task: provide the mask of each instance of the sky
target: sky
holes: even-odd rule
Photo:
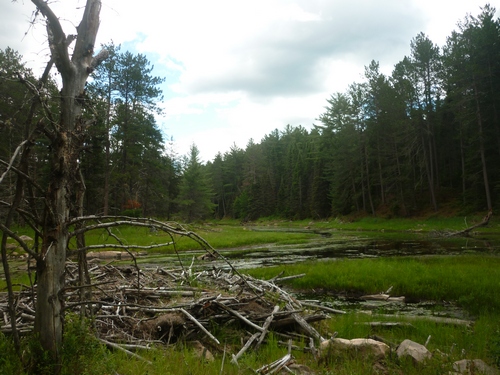
[[[410,42],[421,31],[441,48],[458,24],[468,13],[476,17],[487,2],[498,9],[496,1],[480,0],[193,0],[102,0],[101,19],[97,45],[113,42],[122,46],[121,50],[144,54],[154,66],[153,75],[166,78],[162,87],[164,100],[159,104],[164,112],[156,121],[167,139],[173,138],[175,152],[180,156],[188,154],[192,143],[198,147],[203,162],[211,161],[218,152],[226,153],[234,146],[244,149],[251,138],[256,143],[275,129],[282,130],[288,125],[310,129],[325,110],[327,100],[334,93],[346,91],[350,83],[363,81],[364,68],[373,60],[379,62],[382,73],[390,75],[395,64],[410,54]],[[35,73],[41,72],[49,57],[45,28],[41,19],[32,24],[35,7],[29,0],[0,0],[0,48],[10,47],[18,51]],[[60,19],[66,34],[75,34],[85,4],[85,0],[50,0],[49,4]]]

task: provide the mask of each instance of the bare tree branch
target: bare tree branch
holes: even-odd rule
[[[4,178],[12,167],[14,162],[22,148],[28,141],[29,140],[24,140],[16,149],[14,152],[13,156],[11,158],[10,162],[8,163],[7,168],[4,172],[0,177],[0,184],[1,184]]]
[[[9,164],[5,161],[0,159],[0,164],[6,165],[11,171],[15,173],[23,178],[38,190],[38,191],[43,193],[44,191],[41,186],[40,186],[29,176],[20,170],[15,167],[12,166],[9,168]]]
[[[40,255],[29,248],[24,240],[23,240],[14,232],[8,228],[2,223],[0,223],[0,230],[15,240],[16,240],[23,250],[35,259],[38,260],[40,259]]]
[[[66,37],[58,18],[53,12],[47,3],[42,0],[31,0],[36,6],[47,20],[47,29],[49,36],[49,44],[52,55],[61,74],[67,76],[68,72],[73,71],[71,62],[70,61],[66,41]],[[63,80],[68,77],[63,76]]]

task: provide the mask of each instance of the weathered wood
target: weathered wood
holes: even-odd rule
[[[246,324],[259,331],[260,332],[264,332],[264,329],[261,327],[252,322],[236,311],[226,306],[222,303],[217,301],[214,301],[215,303],[241,320]]]
[[[262,343],[265,337],[268,332],[269,327],[271,323],[274,318],[274,314],[276,314],[279,310],[280,309],[279,305],[276,305],[273,310],[271,314],[266,320],[262,328],[263,328],[263,332],[262,332],[256,345],[256,349],[260,348],[259,347]]]
[[[459,235],[469,236],[470,232],[474,229],[484,226],[488,225],[489,221],[493,215],[493,211],[491,209],[482,220],[482,221],[463,230],[459,231],[449,234],[449,236],[461,236]]]
[[[210,333],[209,328],[213,322],[224,325],[240,322],[256,331],[255,336],[248,345],[262,344],[271,330],[280,329],[274,334],[289,338],[300,325],[297,316],[303,316],[302,327],[308,327],[309,322],[329,318],[325,315],[310,314],[293,306],[301,306],[301,302],[296,299],[270,282],[249,278],[249,283],[244,283],[240,276],[221,270],[215,270],[208,272],[191,273],[191,277],[199,277],[204,289],[182,285],[182,270],[168,269],[170,275],[166,279],[156,268],[148,270],[137,270],[133,267],[116,267],[109,264],[96,265],[89,270],[93,281],[98,277],[101,281],[87,285],[93,289],[92,299],[80,300],[78,293],[66,293],[65,309],[77,312],[84,306],[91,311],[99,336],[110,342],[126,343],[133,346],[127,348],[121,345],[122,349],[133,349],[135,344],[138,348],[145,343],[167,343],[182,338],[195,339],[206,335],[219,346],[219,340]],[[33,314],[33,300],[29,291],[19,292],[19,322],[22,328],[30,326],[30,318]],[[186,317],[185,322],[181,324],[162,327],[162,337],[149,321],[157,319],[159,315],[179,313]],[[67,261],[67,274],[70,281],[77,270],[78,264]],[[230,291],[227,279],[232,283],[239,283],[240,289],[236,294]],[[79,290],[78,280],[72,280],[67,286],[66,290]],[[288,303],[285,308],[279,309],[275,297]],[[4,297],[0,293],[0,312],[6,311],[3,307]],[[138,273],[141,277],[141,289],[136,287]],[[3,328],[10,325],[8,314],[4,313],[6,322]],[[262,296],[256,297],[254,293],[257,288],[263,292]],[[321,337],[310,333],[303,339]]]
[[[286,354],[285,356],[280,359],[262,367],[257,370],[256,369],[256,373],[263,374],[273,374],[277,373],[293,361],[293,358],[291,354]]]
[[[247,341],[245,344],[236,355],[232,355],[232,358],[231,363],[238,365],[238,359],[246,352],[253,342],[260,334],[261,333],[254,333]]]
[[[218,344],[220,344],[219,340],[214,336],[197,320],[189,313],[186,310],[182,309],[178,309],[192,321],[208,336],[214,341]]]
[[[134,358],[139,359],[151,365],[152,365],[152,362],[132,352],[117,344],[103,339],[98,339],[107,346],[112,349],[116,349],[122,351],[128,355],[129,356]]]
[[[368,295],[364,295],[360,297],[361,299],[368,300],[376,300],[385,301],[389,299],[391,295],[383,293],[379,293],[379,294]]]
[[[302,274],[294,275],[283,277],[278,277],[271,280],[268,281],[275,283],[276,282],[288,281],[289,280],[305,277],[304,276],[307,274],[303,273]]]
[[[309,302],[301,301],[301,303],[303,306],[310,307],[328,312],[336,314],[346,314],[346,312],[341,310],[334,309],[329,307],[316,304],[312,303]]]
[[[443,324],[457,325],[462,326],[469,326],[474,324],[473,321],[454,318],[441,317],[424,315],[397,315],[399,314],[392,315],[382,314],[372,315],[375,317],[382,317],[394,319],[411,320],[425,320]]]
[[[297,313],[292,313],[291,316],[298,324],[304,331],[314,338],[320,341],[321,342],[326,340],[310,325],[307,322],[302,316]]]
[[[364,322],[359,324],[368,325],[371,327],[383,327],[390,328],[395,327],[412,326],[412,324],[408,322]]]

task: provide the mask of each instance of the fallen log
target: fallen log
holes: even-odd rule
[[[493,214],[493,210],[490,210],[485,216],[480,223],[471,226],[463,230],[459,231],[449,234],[449,236],[462,236],[460,235],[468,236],[471,231],[476,228],[488,225],[489,221]]]
[[[263,374],[273,374],[277,373],[289,364],[291,364],[293,360],[293,358],[291,354],[286,354],[285,356],[280,359],[269,364],[263,366],[257,370],[256,369],[256,373]]]
[[[301,301],[301,303],[303,306],[310,307],[328,312],[336,314],[346,314],[346,312],[341,310],[337,310],[326,306],[324,306],[317,304],[311,303],[309,302]]]
[[[184,309],[180,309],[180,311],[184,314],[192,321],[208,336],[214,341],[218,344],[220,344],[219,340],[214,336],[207,330],[206,330],[204,326],[190,314],[185,310]]]
[[[440,317],[436,316],[424,315],[401,315],[397,314],[393,315],[382,314],[372,315],[375,317],[382,317],[394,319],[411,320],[424,320],[431,321],[436,323],[445,324],[464,326],[470,326],[474,324],[473,321],[454,318]]]

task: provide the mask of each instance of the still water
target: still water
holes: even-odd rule
[[[237,269],[246,269],[258,267],[268,267],[280,264],[292,264],[307,261],[328,261],[340,259],[351,259],[385,257],[426,256],[451,256],[463,254],[476,254],[481,253],[500,256],[500,234],[488,234],[487,237],[477,235],[470,237],[447,237],[437,233],[433,234],[409,233],[402,234],[371,232],[344,231],[327,234],[321,234],[307,243],[281,245],[271,244],[251,247],[219,250],[227,261],[219,259],[214,261],[197,261],[195,258],[205,253],[200,251],[194,251],[187,254],[183,252],[183,264],[188,267],[191,261],[196,269],[211,268],[230,269],[229,263]],[[465,318],[466,314],[452,302],[438,301],[369,301],[349,296],[313,294],[297,296],[301,299],[309,299],[331,308],[347,311],[351,310],[362,311],[383,311],[387,314],[418,315],[435,315],[437,307],[443,317]],[[179,259],[174,256],[167,257],[163,256],[159,258],[149,257],[140,261],[156,267],[167,264],[171,266],[179,265]]]
[[[500,254],[500,235],[488,235],[488,238],[474,237],[446,237],[435,234],[417,234],[413,233],[393,235],[370,232],[343,232],[341,233],[334,233],[328,236],[321,235],[307,243],[287,245],[269,245],[244,249],[233,249],[220,252],[237,268],[249,268],[270,266],[280,264],[290,264],[314,260],[320,261],[347,258],[390,257],[399,256],[431,256],[435,255],[448,256],[470,253]],[[224,262],[220,262],[218,266],[225,267]]]

